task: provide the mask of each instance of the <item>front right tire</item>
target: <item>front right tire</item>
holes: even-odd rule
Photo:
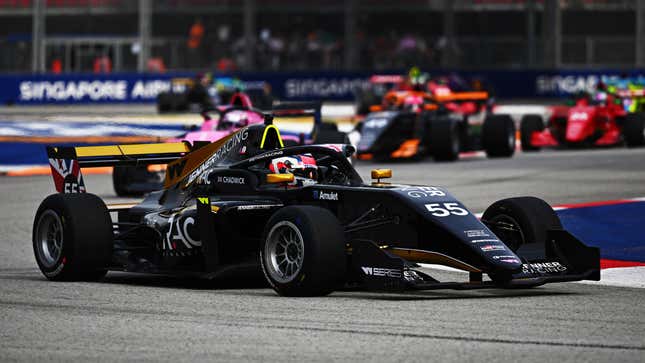
[[[640,147],[645,146],[645,114],[637,113],[639,114],[628,114],[625,120],[623,128],[623,133],[626,145],[629,147]]]
[[[532,145],[531,140],[532,134],[536,132],[540,132],[544,130],[544,123],[540,115],[529,114],[522,117],[520,125],[520,131],[521,147],[522,151],[536,151],[540,150],[540,147]]]
[[[482,221],[488,225],[491,229],[512,251],[516,252],[523,246],[532,244],[543,246],[547,243],[547,231],[551,229],[562,229],[562,225],[559,218],[552,208],[544,200],[534,197],[516,197],[500,200],[494,203],[486,209],[482,217]]]
[[[433,158],[437,161],[456,161],[459,157],[459,153],[461,150],[461,143],[459,129],[459,122],[449,118],[444,119],[432,120],[430,126],[429,145]]]

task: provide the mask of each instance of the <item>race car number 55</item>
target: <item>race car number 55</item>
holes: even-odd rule
[[[438,217],[446,217],[450,215],[463,216],[468,215],[468,211],[463,208],[459,207],[458,203],[432,203],[430,204],[425,204],[425,206],[432,215]]]

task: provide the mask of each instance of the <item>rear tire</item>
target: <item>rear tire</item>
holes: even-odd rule
[[[260,250],[260,259],[263,272],[268,282],[280,296],[325,296],[341,286],[344,281],[347,261],[346,257],[344,235],[342,228],[337,218],[328,210],[313,206],[288,206],[277,211],[269,220],[265,229],[263,241]]]
[[[623,128],[623,134],[625,142],[628,147],[640,147],[645,146],[645,115],[640,113],[636,114],[629,114],[626,116]]]
[[[38,208],[34,221],[32,239],[34,252],[37,263],[42,272],[48,279],[56,281],[96,281],[105,276],[112,256],[113,240],[112,222],[106,206],[100,198],[92,194],[81,193],[79,194],[54,194],[47,197]]]
[[[172,111],[172,96],[170,93],[166,92],[161,92],[157,97],[157,107],[158,113],[167,113]]]
[[[459,134],[459,125],[457,121],[450,119],[444,120],[435,120],[431,122],[429,139],[430,141],[430,151],[436,161],[454,161],[458,159],[461,148],[461,144]]]
[[[482,130],[482,145],[488,157],[510,157],[514,154],[516,145],[515,124],[511,117],[508,115],[489,115],[485,118]]]
[[[371,89],[367,89],[365,90],[358,90],[355,95],[355,106],[357,115],[367,115],[370,111],[371,106],[380,104],[381,100]]]
[[[544,130],[544,123],[540,115],[528,114],[530,115],[524,115],[521,120],[520,132],[521,144],[522,151],[536,151],[540,150],[540,147],[534,146],[531,143],[531,137],[534,132],[540,132]]]

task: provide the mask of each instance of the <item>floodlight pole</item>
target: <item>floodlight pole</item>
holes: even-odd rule
[[[356,27],[356,2],[359,0],[346,0],[344,9],[344,41],[345,45],[344,64],[344,68],[348,70],[353,68],[357,68],[357,45],[356,38],[357,40]]]
[[[536,50],[535,23],[535,0],[527,0],[526,3],[527,33],[527,66],[531,67],[535,66]]]
[[[140,73],[146,71],[146,64],[150,55],[151,31],[151,0],[139,0],[139,42],[140,48],[137,69]]]
[[[451,0],[444,0],[443,9],[443,36],[446,43],[443,52],[441,62],[442,67],[454,67],[459,65],[455,63],[456,59],[455,18],[455,2]]]
[[[636,27],[635,42],[635,66],[640,67],[644,65],[645,56],[643,47],[643,43],[645,40],[644,34],[645,28],[645,7],[642,0],[635,0],[636,5],[635,12]]]
[[[243,14],[244,22],[243,26],[244,31],[245,47],[244,51],[245,61],[244,69],[248,70],[253,70],[255,66],[255,54],[256,14],[256,0],[245,0]]]
[[[545,0],[544,3],[543,19],[544,49],[544,65],[549,66],[553,68],[557,68],[561,66],[561,54],[562,32],[562,26],[560,2],[559,0]]]
[[[33,0],[32,33],[32,72],[37,73],[46,72],[45,61],[45,48],[44,37],[46,32],[45,25],[46,0]]]

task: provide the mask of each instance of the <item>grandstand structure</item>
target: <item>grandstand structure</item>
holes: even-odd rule
[[[413,64],[428,68],[474,69],[630,68],[643,67],[645,59],[645,2],[634,0],[306,0],[0,0],[0,73],[18,73],[115,72],[217,69],[223,71],[376,70],[400,69]]]

